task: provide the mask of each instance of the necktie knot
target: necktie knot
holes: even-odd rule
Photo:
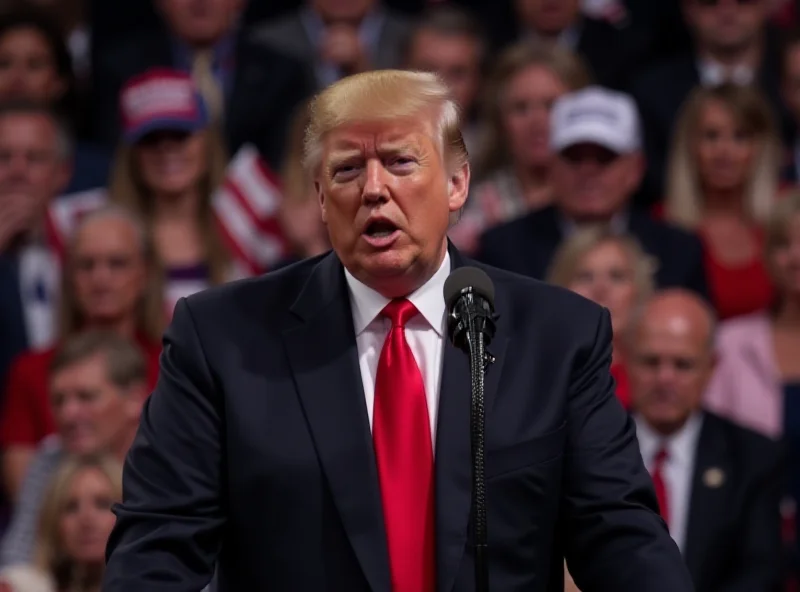
[[[654,463],[657,470],[663,467],[669,456],[666,447],[662,446],[656,453],[654,459]]]
[[[408,299],[395,299],[385,306],[381,314],[390,319],[393,328],[399,327],[403,328],[409,320],[419,313],[416,307]]]

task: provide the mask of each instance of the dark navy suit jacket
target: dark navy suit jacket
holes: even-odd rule
[[[219,590],[390,592],[390,570],[373,447],[359,367],[350,301],[342,264],[333,252],[257,278],[215,288],[180,301],[165,339],[158,385],[144,407],[139,431],[125,464],[124,495],[109,544],[103,592],[195,592],[207,583],[218,561]],[[640,456],[633,422],[616,400],[610,375],[611,331],[608,311],[566,290],[486,267],[496,287],[497,333],[490,347],[497,360],[486,376],[487,497],[491,589],[504,592],[562,591],[564,557],[583,592],[683,592],[693,590],[688,572],[659,515],[651,483]],[[473,591],[474,566],[469,524],[471,499],[470,390],[468,358],[448,342],[445,346],[435,453],[437,591]],[[453,266],[470,264],[452,249]]]
[[[28,349],[29,345],[27,332],[24,322],[24,312],[20,289],[18,258],[10,253],[0,253],[0,385],[4,385],[11,362],[17,355]]]

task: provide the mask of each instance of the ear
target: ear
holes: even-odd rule
[[[469,163],[465,163],[453,173],[448,180],[448,205],[450,212],[455,212],[461,210],[465,203],[468,195],[470,178],[470,170]]]
[[[317,195],[318,202],[320,207],[322,220],[325,225],[327,222],[327,217],[326,202],[325,198],[324,191],[321,184],[318,180],[314,180],[314,189]]]

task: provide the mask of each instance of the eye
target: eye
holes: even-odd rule
[[[332,178],[336,180],[341,181],[351,179],[356,175],[358,171],[358,167],[353,164],[342,164],[332,167]]]

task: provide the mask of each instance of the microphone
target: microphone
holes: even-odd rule
[[[495,359],[484,350],[494,337],[495,329],[494,298],[495,294],[493,282],[485,272],[475,267],[462,267],[453,271],[445,282],[443,290],[448,313],[448,334],[453,344],[468,355],[470,364],[471,386],[471,410],[470,425],[472,456],[472,521],[475,550],[474,556],[476,587],[476,592],[488,592],[488,548],[485,473],[485,425],[484,376],[488,367]]]

